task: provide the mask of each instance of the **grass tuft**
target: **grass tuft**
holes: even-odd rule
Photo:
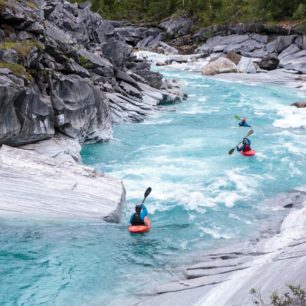
[[[24,66],[21,65],[16,63],[10,63],[0,62],[0,68],[6,68],[12,71],[12,73],[16,75],[21,77],[28,76],[27,72]]]
[[[0,49],[14,49],[22,59],[26,59],[30,52],[34,47],[39,48],[37,49],[42,50],[44,49],[44,45],[39,42],[35,40],[26,40],[24,41],[15,42],[13,41],[6,41],[2,43],[0,43]]]

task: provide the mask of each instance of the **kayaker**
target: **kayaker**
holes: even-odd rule
[[[244,139],[243,137],[243,140],[241,144],[240,144],[236,147],[239,152],[241,151],[246,152],[251,150],[250,144],[251,146],[251,141],[249,139],[245,137]]]
[[[251,127],[251,125],[250,125],[246,122],[246,118],[244,116],[241,120],[241,122],[239,122],[239,126],[244,127]]]
[[[147,216],[148,212],[144,204],[137,204],[135,207],[135,213],[131,216],[130,220],[130,224],[133,225],[145,225],[144,218]]]

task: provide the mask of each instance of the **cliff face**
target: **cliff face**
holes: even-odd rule
[[[162,84],[162,78],[160,74],[150,71],[149,65],[145,61],[136,59],[132,54],[132,48],[125,41],[121,34],[115,31],[112,24],[91,11],[89,3],[79,6],[60,0],[35,1],[21,0],[1,0],[0,5],[0,144],[19,145],[46,139],[59,132],[83,142],[93,142],[108,139],[111,135],[112,123],[120,123],[126,121],[139,121],[154,110],[160,101],[169,96],[165,91],[160,91]]]

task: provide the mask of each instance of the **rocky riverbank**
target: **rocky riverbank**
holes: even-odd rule
[[[160,74],[151,71],[148,62],[135,58],[132,48],[114,28],[111,22],[105,20],[90,10],[90,4],[79,5],[60,0],[48,1],[19,1],[5,0],[0,3],[0,99],[1,107],[0,144],[17,146],[51,138],[58,133],[77,140],[81,143],[95,142],[110,139],[112,132],[112,124],[132,121],[136,122],[153,113],[163,101],[181,101],[182,97],[175,85],[165,87]]]
[[[4,180],[0,191],[5,198],[0,205],[1,212],[24,213],[28,215],[76,216],[95,215],[103,218],[122,204],[124,197],[124,189],[120,180],[99,175],[93,171],[75,164],[80,161],[80,144],[109,140],[112,136],[112,125],[127,122],[138,122],[160,109],[162,103],[177,103],[186,98],[180,92],[178,83],[169,81],[164,82],[160,73],[152,72],[146,60],[138,59],[132,53],[133,49],[115,29],[111,22],[103,20],[99,15],[92,12],[90,2],[80,5],[61,0],[40,1],[4,0],[0,2],[0,145],[21,146],[23,150],[1,148],[1,172]],[[63,205],[60,197],[63,193],[67,194]]]
[[[270,204],[277,216],[270,220],[269,228],[264,231],[259,241],[233,242],[228,246],[214,249],[199,255],[195,264],[182,269],[184,277],[176,281],[157,287],[152,294],[156,296],[147,299],[137,305],[178,305],[182,306],[197,305],[213,306],[218,305],[253,305],[254,298],[249,291],[254,288],[260,293],[263,301],[268,302],[272,293],[277,290],[281,294],[288,291],[287,284],[306,287],[306,280],[304,270],[306,262],[306,242],[305,238],[306,226],[306,188],[300,187],[290,194],[280,196],[276,199],[270,200]],[[288,209],[292,210],[287,214]]]
[[[225,57],[231,61],[232,66],[231,70],[237,72],[242,72],[253,73],[273,70],[278,68],[282,68],[300,73],[306,73],[306,39],[304,26],[305,22],[301,22],[292,27],[274,26],[258,23],[216,25],[204,28],[193,34],[192,29],[197,26],[196,22],[190,19],[181,17],[182,18],[169,18],[159,24],[158,28],[137,27],[130,25],[115,24],[117,33],[123,33],[127,43],[136,48],[143,50],[175,55],[180,54],[190,54],[195,53],[200,55],[204,58],[209,56],[214,60],[220,57]],[[227,71],[222,70],[211,73],[213,74]]]

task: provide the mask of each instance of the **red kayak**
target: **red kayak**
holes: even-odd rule
[[[144,218],[145,225],[132,225],[128,226],[128,231],[131,233],[145,233],[150,231],[151,227],[151,222],[149,218],[147,217]]]
[[[248,151],[240,151],[240,153],[244,156],[254,156],[256,152],[255,150],[250,150]]]

